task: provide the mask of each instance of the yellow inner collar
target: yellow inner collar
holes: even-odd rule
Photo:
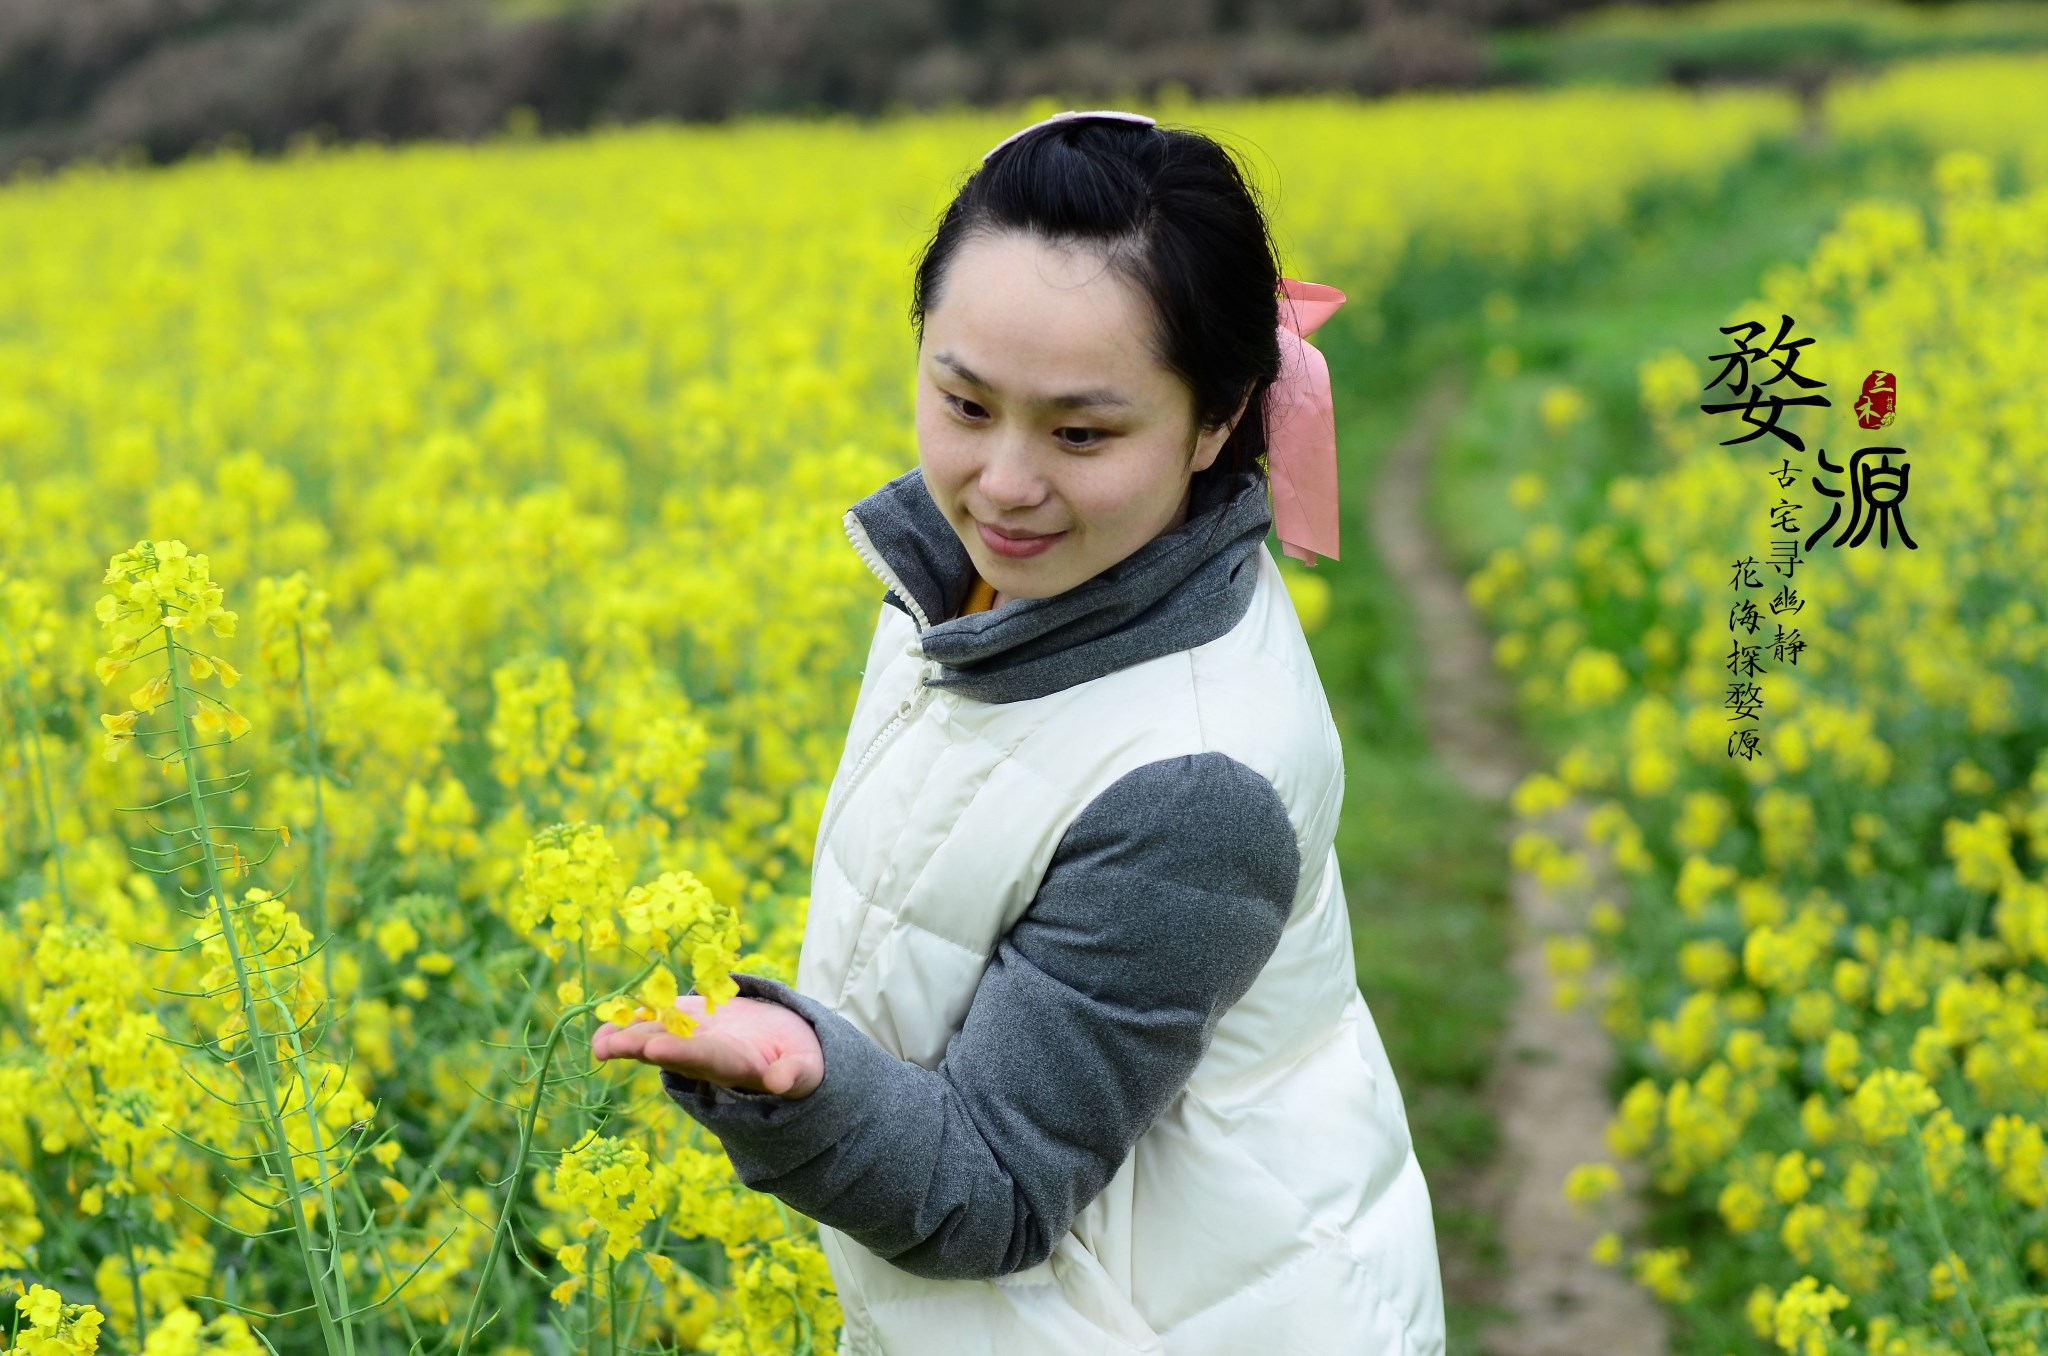
[[[994,605],[995,588],[974,571],[974,580],[968,596],[960,611],[961,616],[988,610]]]

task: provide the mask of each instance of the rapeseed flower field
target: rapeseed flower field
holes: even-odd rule
[[[1561,760],[1518,787],[1516,858],[1564,888],[1587,888],[1589,932],[1551,948],[1559,1002],[1592,1002],[1643,1073],[1622,1096],[1603,1157],[1574,1171],[1566,1192],[1594,1210],[1619,1186],[1618,1160],[1645,1163],[1657,1194],[1714,1223],[1692,1246],[1636,1247],[1609,1233],[1594,1249],[1694,1318],[1716,1303],[1703,1280],[1740,1276],[1756,1348],[1820,1356],[2015,1356],[2048,1348],[2048,984],[2048,522],[2037,506],[2048,481],[2048,147],[2040,66],[2000,59],[1912,71],[1844,94],[1840,125],[1864,133],[1909,131],[1949,150],[1934,164],[1935,210],[1878,197],[1852,207],[1804,265],[1774,274],[1727,320],[1790,314],[1815,342],[1801,367],[1837,387],[1832,408],[1797,411],[1806,475],[1775,479],[1783,446],[1719,445],[1740,431],[1699,413],[1714,366],[1675,350],[1647,357],[1640,370],[1643,409],[1658,438],[1643,473],[1609,480],[1591,504],[1551,495],[1533,468],[1514,487],[1528,530],[1470,580],[1470,594],[1500,628],[1495,660],[1517,681],[1520,700],[1574,734]],[[1918,549],[1812,549],[1793,577],[1760,565],[1765,591],[1788,590],[1752,636],[1740,614],[1740,560],[1762,561],[1774,505],[1803,502],[1798,531],[1820,527],[1829,503],[1810,488],[1818,448],[1903,445],[1912,469],[1903,512]],[[1760,756],[1730,757],[1729,675],[1738,648],[1789,634],[1804,644],[1759,677],[1765,714]],[[1545,820],[1575,792],[1594,802],[1587,829],[1617,885],[1603,890],[1587,855],[1566,849]],[[1856,382],[1882,368],[1911,391],[1892,425],[1870,432],[1855,425]]]
[[[567,140],[307,151],[275,164],[225,154],[154,172],[83,167],[0,191],[0,908],[0,1262],[20,1351],[836,1352],[840,1312],[808,1222],[736,1180],[721,1149],[652,1085],[590,1061],[592,1027],[692,988],[722,1002],[738,969],[793,980],[814,837],[880,590],[838,531],[843,507],[911,464],[910,260],[959,177],[1021,114],[619,130]],[[1672,427],[1669,470],[1608,488],[1606,531],[1542,522],[1476,581],[1531,702],[1585,709],[1586,748],[1518,798],[1532,814],[1565,783],[1613,796],[1598,822],[1640,898],[1596,914],[1611,1025],[1667,1062],[1622,1102],[1613,1148],[1655,1160],[1664,1190],[1712,1193],[1732,1232],[1762,1238],[1751,1316],[1784,1350],[1826,1351],[1846,1311],[1885,1329],[1873,1352],[2017,1351],[2044,1320],[2027,1287],[2045,1273],[2040,959],[2048,959],[2048,767],[2015,762],[2042,727],[2043,541],[2024,489],[2041,485],[2042,298],[2010,280],[2038,267],[2048,203],[1994,199],[1988,159],[1945,160],[1946,208],[1931,229],[1874,206],[1772,293],[1845,358],[1930,374],[1913,436],[1951,458],[1922,473],[1918,523],[1941,550],[1813,587],[1829,628],[1871,641],[1778,693],[1770,759],[1724,767],[1713,699],[1720,556],[1749,529],[1754,478],[1683,430],[1680,358],[1645,369],[1646,399]],[[1570,256],[1656,183],[1707,185],[1799,116],[1779,94],[1597,90],[1157,108],[1249,149],[1290,274],[1342,286],[1365,334],[1390,278],[1422,261],[1523,269]],[[1914,122],[1940,90],[1902,84],[1860,96],[1871,136]],[[1644,1250],[1638,1273],[1683,1305],[1686,1258]],[[1323,581],[1288,572],[1312,620]]]

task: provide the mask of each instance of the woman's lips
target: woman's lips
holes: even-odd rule
[[[1020,539],[1004,536],[988,525],[977,519],[975,523],[983,541],[992,550],[1003,556],[1014,558],[1030,557],[1043,553],[1064,536],[1064,532]]]

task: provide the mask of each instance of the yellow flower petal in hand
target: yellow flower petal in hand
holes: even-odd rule
[[[657,967],[644,983],[639,996],[642,1002],[657,1011],[673,1008],[679,992],[675,976],[667,965],[663,964]]]
[[[649,1008],[649,1017],[661,1021],[665,1029],[674,1034],[687,1037],[694,1031],[694,1021],[677,1007],[678,987],[676,977],[667,965],[663,964],[657,968],[642,987],[640,997]]]
[[[726,973],[722,971],[716,974],[700,975],[697,982],[697,991],[705,997],[707,1011],[713,1010],[739,995],[738,984]]]

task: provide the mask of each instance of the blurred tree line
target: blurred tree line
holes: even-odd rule
[[[342,138],[476,137],[497,130],[518,107],[545,132],[658,117],[715,121],[746,113],[845,110],[862,113],[1015,99],[1043,93],[1102,98],[1178,82],[1197,95],[1224,96],[1332,89],[1374,94],[1419,86],[1470,86],[1487,78],[1486,29],[1545,22],[1592,0],[981,0],[0,0],[0,175],[30,158],[48,167],[82,155],[137,146],[159,163],[227,138],[269,152],[302,132]]]
[[[1935,50],[2048,47],[2048,6],[2032,0],[1649,0],[1629,5],[1600,0],[0,0],[0,175],[110,151],[164,162],[223,141],[270,153],[307,134],[334,139],[478,138],[514,122],[550,133],[655,118],[710,122],[753,113],[877,112],[1007,102],[1045,93],[1091,106],[1177,84],[1204,98],[1336,90],[1369,96],[1415,88],[1605,80],[1784,79],[1812,105],[1832,73]]]

